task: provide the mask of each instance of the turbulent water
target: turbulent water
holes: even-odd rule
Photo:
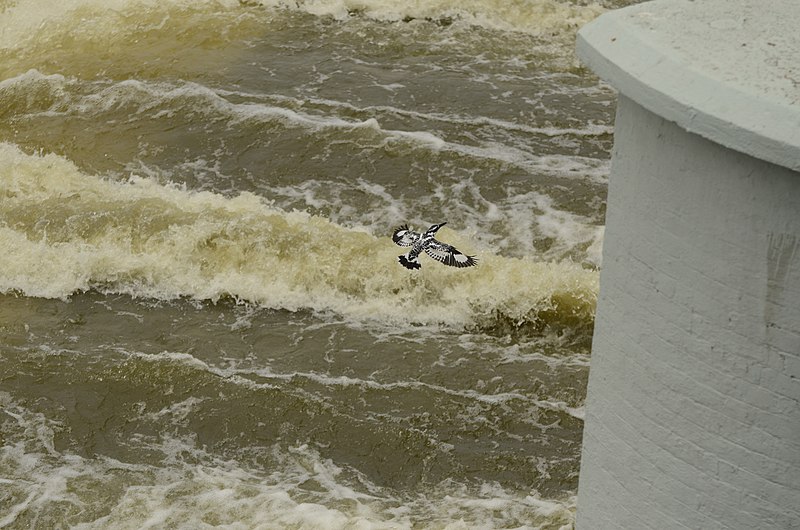
[[[0,503],[0,528],[571,528],[574,519],[585,391],[599,267],[615,95],[578,64],[573,52],[576,29],[604,11],[630,2],[559,0],[256,0],[0,0]],[[421,271],[400,267],[391,229],[405,223],[420,229],[444,221],[439,238],[478,258],[475,269],[451,269],[423,256]]]

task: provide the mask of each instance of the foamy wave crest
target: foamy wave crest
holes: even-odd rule
[[[506,31],[515,31],[535,34],[572,31],[599,15],[604,10],[599,4],[579,5],[551,0],[428,0],[412,2],[398,2],[390,0],[256,0],[260,5],[296,9],[316,15],[332,16],[340,20],[357,15],[383,21],[397,21],[413,19],[426,19],[449,23],[455,20],[478,26]]]
[[[0,144],[0,243],[6,251],[0,257],[0,291],[18,291],[29,296],[59,298],[90,289],[162,299],[182,297],[215,301],[227,296],[267,308],[332,312],[357,321],[375,321],[392,324],[464,326],[507,331],[550,324],[591,325],[597,290],[597,273],[571,263],[544,263],[478,252],[480,266],[469,270],[454,269],[429,261],[419,273],[411,273],[397,264],[396,256],[401,253],[388,236],[377,237],[365,230],[351,229],[303,212],[285,212],[250,192],[231,198],[208,192],[195,192],[135,176],[121,183],[81,172],[73,163],[56,155],[27,155],[11,144]],[[476,250],[455,231],[443,230],[443,237],[471,254]]]
[[[45,75],[34,68],[20,75],[0,81],[0,93],[10,113],[15,109],[28,109],[31,115],[75,114],[92,117],[124,107],[134,115],[148,113],[155,118],[173,118],[177,115],[199,115],[211,121],[224,119],[233,127],[249,123],[274,125],[279,127],[305,129],[311,134],[332,130],[341,135],[348,134],[370,138],[376,146],[398,142],[433,150],[448,149],[458,152],[460,146],[449,144],[434,134],[423,131],[406,131],[383,128],[376,118],[366,118],[362,120],[345,119],[337,116],[306,113],[289,108],[258,103],[231,103],[216,92],[197,83],[183,82],[177,85],[162,83],[147,83],[136,80],[128,80],[114,84],[98,83],[96,93],[80,94],[80,82],[57,74]]]
[[[257,19],[241,20],[242,11],[253,6],[294,11],[344,20],[357,15],[373,20],[390,22],[425,19],[448,25],[454,22],[491,29],[541,35],[573,35],[577,28],[597,17],[605,9],[598,3],[572,2],[568,0],[423,0],[412,2],[398,2],[390,0],[86,0],[65,0],[55,3],[49,0],[28,0],[21,2],[0,3],[0,16],[4,26],[0,34],[0,48],[27,48],[34,41],[46,41],[66,34],[81,41],[84,47],[110,41],[127,44],[132,34],[110,30],[128,27],[138,32],[163,31],[186,34],[194,29],[205,39],[225,39],[234,30],[249,32],[258,28]],[[226,31],[212,31],[220,22]]]

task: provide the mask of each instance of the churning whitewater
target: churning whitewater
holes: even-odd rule
[[[615,93],[578,65],[572,50],[577,27],[627,0],[420,1],[407,4],[382,0],[172,0],[0,0],[0,466],[0,528],[572,528],[575,512],[586,377],[598,284]]]
[[[126,182],[116,182],[85,174],[59,156],[28,155],[5,143],[0,146],[0,240],[9,251],[0,258],[0,289],[30,296],[64,298],[90,289],[166,300],[184,297],[214,301],[227,297],[272,309],[330,311],[358,320],[378,320],[388,324],[444,324],[464,327],[483,325],[495,319],[534,323],[547,313],[553,318],[591,320],[596,297],[597,274],[572,263],[554,264],[488,255],[484,258],[491,270],[467,276],[444,270],[433,270],[428,277],[410,278],[394,267],[393,249],[388,238],[377,237],[363,230],[348,229],[304,212],[284,212],[248,191],[230,199],[210,192],[195,192],[133,176]],[[524,285],[511,285],[511,278],[530,278]]]

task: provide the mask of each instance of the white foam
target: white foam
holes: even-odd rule
[[[165,351],[155,354],[151,354],[121,349],[116,350],[122,355],[153,363],[173,363],[183,365],[191,369],[210,373],[226,379],[231,383],[251,389],[274,389],[275,386],[265,383],[259,383],[242,376],[242,372],[232,368],[222,368],[211,365],[187,353]],[[161,411],[148,413],[149,417],[156,418],[167,415],[180,424],[192,410],[203,401],[191,398],[186,401],[174,404]]]
[[[412,18],[454,21],[501,31],[513,31],[538,35],[547,32],[572,31],[599,15],[605,10],[598,4],[579,6],[553,0],[428,0],[400,3],[388,0],[259,0],[260,4],[267,6],[294,9],[319,16],[329,16],[341,20],[347,20],[355,13],[375,20],[396,22]]]
[[[425,130],[404,130],[384,128],[375,116],[359,120],[341,118],[334,112],[321,113],[301,112],[290,107],[300,107],[300,101],[289,98],[268,96],[267,99],[283,101],[288,107],[277,106],[262,102],[232,103],[222,96],[235,94],[221,89],[216,91],[195,83],[181,81],[179,85],[128,80],[109,85],[104,82],[95,83],[97,90],[83,96],[67,89],[75,83],[60,76],[46,76],[34,70],[3,82],[10,88],[27,93],[32,89],[47,90],[54,102],[49,107],[33,112],[46,115],[75,113],[90,116],[109,111],[119,106],[133,107],[135,114],[150,113],[152,117],[177,113],[200,113],[212,120],[228,118],[230,126],[244,127],[248,122],[278,123],[287,128],[300,128],[316,134],[334,131],[339,140],[348,139],[353,142],[368,142],[372,149],[380,149],[397,142],[433,152],[452,152],[464,156],[512,165],[529,173],[559,177],[585,179],[600,185],[606,185],[609,168],[609,160],[573,155],[539,154],[531,151],[525,142],[513,141],[513,133],[534,134],[557,138],[571,135],[586,136],[609,134],[608,126],[590,124],[583,128],[536,127],[481,116],[471,117],[428,114],[389,107],[367,107],[360,109],[348,104],[324,100],[318,100],[337,112],[342,107],[366,115],[377,113],[397,114],[434,122],[438,121],[475,126],[488,125],[512,134],[512,139],[507,142],[492,140],[477,140],[473,145],[451,141]],[[219,173],[217,167],[200,167],[203,172]]]
[[[351,103],[306,95],[303,99],[275,94],[264,94],[216,89],[215,92],[222,96],[238,96],[253,100],[275,101],[297,107],[308,104],[333,109],[343,109],[351,112],[372,114],[379,113],[417,119],[422,121],[475,126],[487,125],[500,130],[553,137],[567,135],[584,137],[605,136],[613,134],[613,126],[589,122],[582,127],[557,127],[552,125],[541,127],[487,116],[434,112],[424,112],[386,105],[371,105],[357,106]],[[580,93],[596,93],[596,87],[590,86],[580,89]],[[558,85],[562,92],[574,90],[562,85]],[[542,79],[531,78],[531,83]],[[509,77],[499,73],[498,78]]]
[[[592,180],[601,184],[606,184],[609,167],[609,160],[575,155],[539,155],[521,147],[495,142],[485,141],[477,145],[470,145],[453,142],[424,131],[415,131],[383,130],[375,120],[373,129],[383,132],[389,139],[406,139],[415,141],[419,146],[438,151],[449,151],[476,158],[501,161],[518,167],[532,173],[560,176],[575,176]],[[482,116],[473,117],[420,112],[384,106],[366,106],[362,108],[350,104],[329,100],[310,98],[309,102],[335,108],[343,108],[361,113],[373,113],[378,112],[416,118],[428,122],[441,122],[474,126],[489,125],[505,131],[554,137],[573,136],[603,136],[613,133],[613,127],[591,123],[581,128],[538,127]],[[363,122],[352,122],[336,118],[329,123],[343,127],[354,127],[361,126],[375,119],[368,119]],[[291,98],[279,98],[293,100],[295,104],[300,102]],[[258,111],[253,111],[253,116],[258,115]],[[303,119],[297,119],[298,123],[303,123]],[[308,121],[310,126],[316,122]]]
[[[327,387],[344,387],[353,386],[384,391],[392,391],[398,389],[418,391],[427,391],[491,405],[503,404],[516,401],[525,403],[533,408],[565,413],[583,421],[585,414],[583,407],[574,407],[563,401],[540,399],[528,396],[520,392],[506,392],[484,393],[471,389],[454,389],[417,380],[384,382],[341,375],[333,376],[324,373],[296,371],[276,374],[271,368],[251,368],[238,366],[234,363],[226,368],[213,367],[189,355],[166,352],[159,354],[144,354],[136,352],[125,352],[126,355],[153,362],[178,362],[224,377],[234,384],[240,384],[250,388],[278,388],[272,385],[254,382],[252,378],[283,381],[308,380]],[[148,413],[144,415],[153,420],[161,420],[168,416],[173,424],[180,424],[205,400],[191,397],[180,402],[174,403],[161,410]]]
[[[159,421],[165,418],[170,418],[173,424],[183,424],[190,414],[197,410],[197,406],[206,401],[206,398],[190,397],[182,401],[174,403],[157,411],[149,412],[143,415],[153,421]]]
[[[384,129],[375,117],[362,120],[347,120],[334,115],[310,114],[288,108],[260,103],[233,103],[220,96],[218,92],[196,83],[184,82],[178,85],[127,80],[107,86],[97,82],[98,91],[85,95],[70,96],[62,89],[68,82],[61,76],[45,76],[34,69],[25,74],[3,81],[8,87],[18,86],[26,90],[33,84],[47,84],[55,97],[61,98],[56,111],[49,109],[39,114],[72,113],[95,115],[123,105],[136,107],[135,114],[151,113],[154,117],[173,117],[175,113],[183,111],[203,114],[215,118],[227,115],[231,126],[241,125],[249,121],[268,122],[279,122],[288,127],[297,127],[315,131],[334,129],[345,131],[372,131],[378,135],[377,142],[401,140],[435,150],[444,149],[446,142],[430,132]]]
[[[0,291],[19,291],[29,296],[60,298],[89,289],[163,299],[182,297],[216,301],[225,295],[264,307],[290,310],[332,311],[355,321],[379,321],[385,324],[404,326],[417,323],[463,327],[500,316],[516,322],[536,321],[542,313],[592,319],[597,287],[597,273],[571,263],[546,263],[482,253],[479,267],[467,271],[445,267],[430,261],[418,274],[410,274],[396,263],[397,249],[388,237],[378,238],[362,230],[349,229],[303,212],[282,212],[249,192],[230,199],[210,192],[190,192],[177,186],[164,186],[150,179],[133,177],[127,182],[114,182],[84,174],[60,156],[28,156],[13,146],[0,144],[0,188],[2,192],[0,240],[8,251],[0,257]],[[468,254],[474,254],[470,241],[445,227],[440,235]]]
[[[603,226],[597,224],[597,220],[569,212],[556,206],[552,197],[538,191],[518,192],[515,184],[509,183],[503,191],[506,197],[492,201],[484,197],[484,193],[471,177],[464,177],[455,183],[440,179],[435,182],[434,198],[440,202],[443,219],[463,219],[466,225],[488,227],[469,235],[481,243],[484,248],[492,248],[511,255],[531,256],[536,254],[540,259],[561,262],[568,259],[575,259],[593,267],[599,267],[602,247]],[[549,239],[548,247],[543,253],[537,246],[544,239]]]
[[[48,435],[58,425],[39,413],[33,413],[9,399],[6,406],[18,423],[4,431],[5,443],[0,449],[0,460],[8,473],[3,485],[9,489],[11,503],[0,521],[4,527],[23,520],[45,525],[61,523],[68,518],[71,528],[87,530],[97,528],[198,528],[210,525],[229,528],[282,528],[286,527],[403,529],[422,526],[448,528],[489,528],[515,526],[526,529],[574,523],[575,497],[562,500],[544,499],[534,492],[513,492],[488,482],[476,489],[450,481],[399,498],[391,490],[373,485],[362,475],[326,459],[307,444],[248,448],[247,454],[257,456],[232,460],[215,456],[200,447],[192,437],[177,437],[163,430],[158,439],[144,441],[149,450],[162,453],[160,464],[130,463],[103,456],[89,458],[58,451],[47,453]],[[139,444],[144,440],[132,439],[127,444]]]

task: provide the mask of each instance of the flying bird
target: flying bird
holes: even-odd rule
[[[402,225],[393,232],[392,239],[397,245],[412,248],[407,253],[398,257],[400,264],[409,269],[420,269],[421,267],[418,257],[423,251],[430,257],[446,265],[462,268],[476,265],[477,261],[474,256],[468,256],[462,253],[452,246],[437,240],[433,237],[439,229],[447,223],[434,224],[423,234],[409,230],[408,225]]]

